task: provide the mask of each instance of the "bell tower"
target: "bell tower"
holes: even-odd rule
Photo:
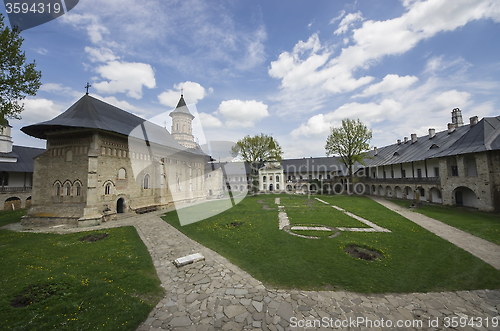
[[[182,93],[180,99],[174,111],[172,111],[169,115],[172,119],[172,123],[171,134],[174,139],[181,145],[187,148],[196,148],[196,144],[194,141],[194,137],[192,133],[192,121],[194,117],[190,112],[186,104]]]

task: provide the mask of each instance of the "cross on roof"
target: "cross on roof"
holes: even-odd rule
[[[183,87],[181,87],[181,96],[183,96]]]
[[[89,89],[91,86],[89,83],[88,81],[85,87],[86,89],[86,95],[90,94],[89,93]]]

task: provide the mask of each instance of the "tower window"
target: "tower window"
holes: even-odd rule
[[[107,183],[105,187],[105,195],[110,195],[111,187],[111,183]]]

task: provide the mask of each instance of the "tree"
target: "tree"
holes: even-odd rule
[[[246,162],[248,162],[251,168],[251,173],[254,179],[258,172],[258,171],[265,161],[281,161],[282,157],[282,149],[278,142],[271,136],[262,134],[253,137],[247,136],[240,140],[232,147],[230,152],[233,157],[239,156]]]
[[[325,148],[327,156],[338,155],[348,170],[349,182],[353,183],[353,165],[356,162],[364,165],[363,158],[369,149],[369,142],[372,137],[372,131],[367,128],[359,119],[355,120],[345,119],[342,122],[342,126],[338,128],[331,128],[331,132],[327,139]]]
[[[24,104],[19,102],[29,95],[34,96],[41,85],[41,72],[35,69],[36,65],[35,61],[32,63],[26,63],[26,54],[21,50],[21,46],[24,39],[20,36],[20,32],[17,28],[11,29],[4,25],[4,18],[0,13],[0,95],[1,99],[0,110],[1,114],[0,119],[0,126],[7,125],[7,118],[11,118],[20,119],[20,114],[24,108]]]

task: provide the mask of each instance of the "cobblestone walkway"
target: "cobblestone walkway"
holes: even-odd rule
[[[368,196],[373,200],[390,209],[415,223],[431,232],[461,248],[481,259],[500,271],[500,246],[468,233],[426,216],[417,212],[412,211],[395,204],[380,197],[372,196]]]
[[[494,318],[498,318],[500,309],[500,291],[484,290],[434,293],[390,294],[365,295],[351,292],[278,290],[267,288],[260,282],[216,253],[190,239],[159,218],[158,213],[137,216],[119,221],[109,222],[93,229],[130,225],[134,225],[149,250],[166,295],[151,312],[148,319],[139,326],[138,331],[171,330],[334,330],[445,330],[445,323],[454,321],[474,319],[474,327],[455,328],[461,330],[500,330],[499,326],[493,326]],[[175,258],[198,252],[205,256],[205,260],[176,269],[172,262]],[[90,229],[74,229],[58,228],[53,230],[64,233]],[[402,327],[397,327],[397,322],[402,323]],[[435,328],[431,323],[439,323]]]

